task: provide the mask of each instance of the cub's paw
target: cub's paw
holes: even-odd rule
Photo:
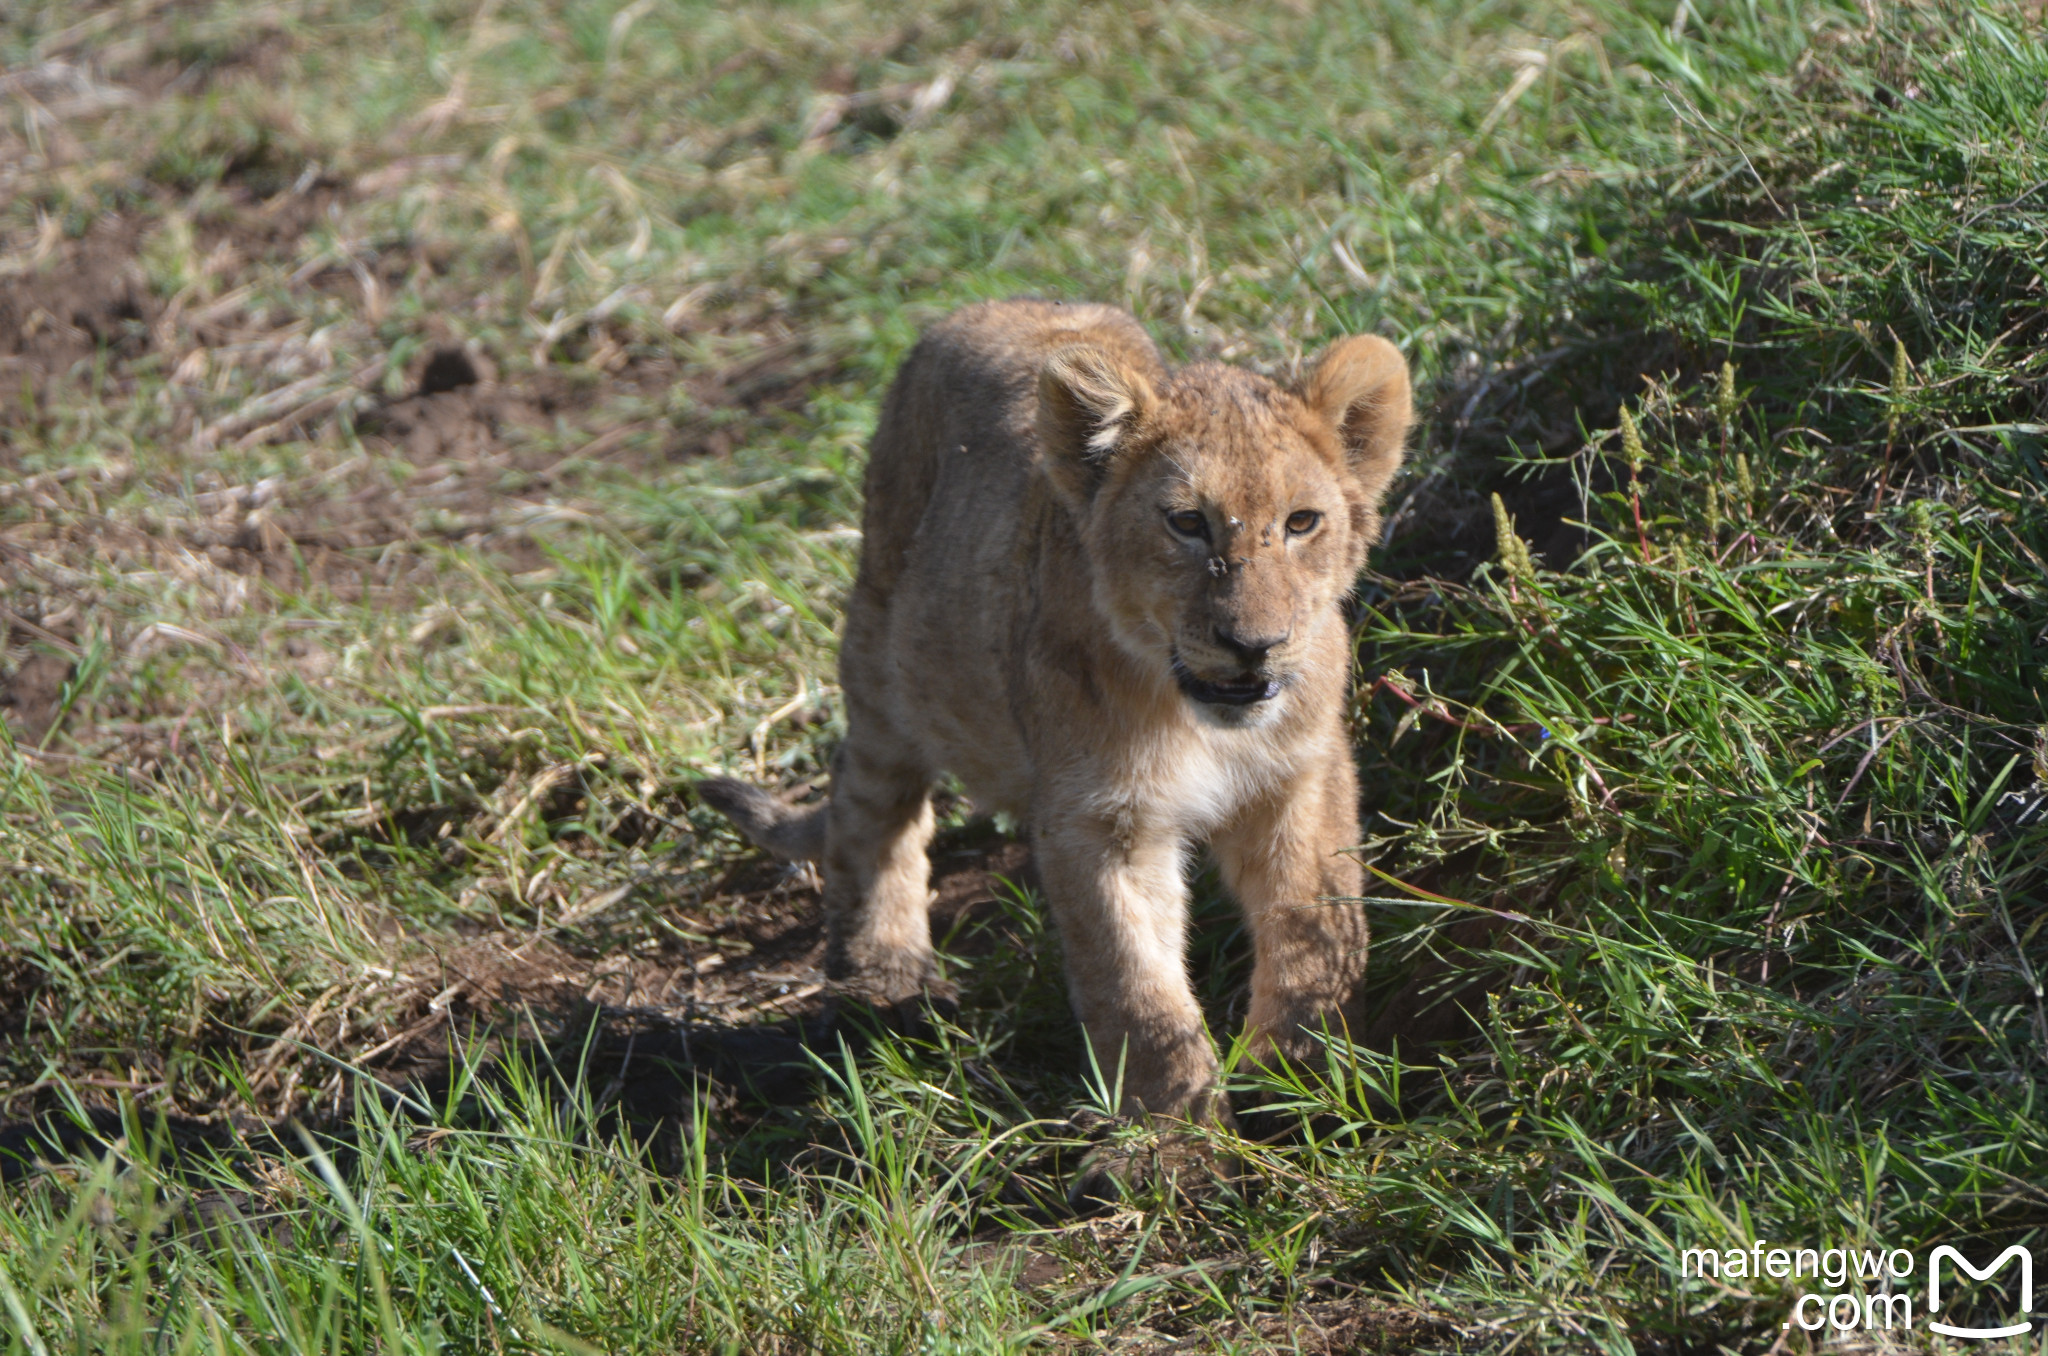
[[[957,988],[940,976],[935,958],[928,948],[883,948],[870,943],[836,942],[829,947],[825,969],[835,995],[883,1008],[914,1001],[956,1001]]]
[[[939,1024],[955,1021],[959,1010],[957,987],[939,976],[935,969],[927,967],[914,971],[902,971],[878,976],[868,971],[833,981],[827,1008],[832,1024],[873,1035],[884,1031],[916,1037],[929,1036]]]
[[[1219,1143],[1213,1132],[1182,1126],[1169,1128],[1130,1117],[1108,1117],[1083,1112],[1074,1118],[1074,1125],[1095,1141],[1074,1171],[1067,1196],[1067,1208],[1075,1215],[1086,1216],[1125,1206],[1145,1207],[1218,1204],[1242,1196],[1249,1183],[1241,1159]]]

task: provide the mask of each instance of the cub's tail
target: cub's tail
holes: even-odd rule
[[[826,801],[804,806],[790,806],[766,791],[735,779],[719,778],[699,781],[695,788],[702,800],[725,815],[749,840],[775,856],[787,860],[822,861],[826,845]]]

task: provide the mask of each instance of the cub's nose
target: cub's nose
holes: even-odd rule
[[[1215,641],[1238,660],[1249,671],[1262,663],[1269,651],[1286,643],[1292,632],[1260,633],[1253,632],[1241,633],[1227,626],[1216,626],[1213,631]]]

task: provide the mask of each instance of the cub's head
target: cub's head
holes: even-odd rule
[[[1038,419],[1044,471],[1079,523],[1093,578],[1093,606],[1125,652],[1173,679],[1199,715],[1220,726],[1255,726],[1271,720],[1316,665],[1337,662],[1329,630],[1342,624],[1335,603],[1351,586],[1379,532],[1379,506],[1401,459],[1413,413],[1407,365],[1395,346],[1375,336],[1356,336],[1334,343],[1295,390],[1228,366],[1203,362],[1166,375],[1101,347],[1076,346],[1056,352],[1040,371]]]

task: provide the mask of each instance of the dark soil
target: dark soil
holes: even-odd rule
[[[55,386],[73,387],[91,375],[86,370],[101,353],[117,365],[134,360],[151,349],[150,326],[160,309],[135,258],[136,233],[130,224],[101,222],[85,238],[59,245],[36,271],[0,279],[0,471],[16,467],[15,441],[5,435],[9,428],[38,423],[50,417]]]
[[[63,689],[75,672],[75,665],[68,656],[48,652],[31,650],[26,652],[10,674],[0,678],[0,713],[18,744],[33,746],[42,742],[61,712]],[[5,625],[0,623],[0,634],[5,634]]]

